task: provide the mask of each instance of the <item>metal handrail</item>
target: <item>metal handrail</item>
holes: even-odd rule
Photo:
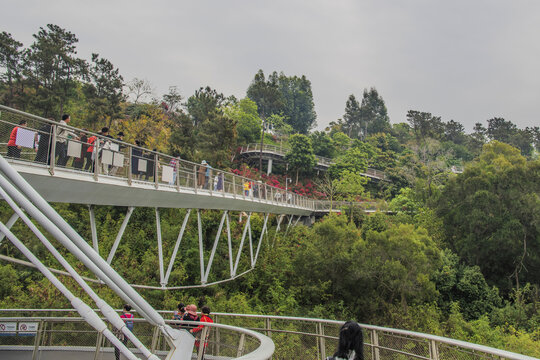
[[[536,358],[486,346],[440,336],[399,329],[389,328],[365,324],[360,324],[366,333],[371,340],[365,344],[374,352],[377,350],[384,350],[407,355],[411,357],[422,358],[433,360],[439,360],[439,351],[431,351],[427,356],[423,356],[406,352],[400,349],[390,348],[388,344],[385,346],[373,342],[373,337],[390,336],[401,337],[413,341],[425,341],[430,347],[434,347],[438,349],[443,345],[457,348],[458,351],[469,351],[478,358],[495,357],[516,360],[533,360]],[[307,318],[287,316],[248,314],[224,313],[212,313],[216,322],[219,319],[221,325],[228,318],[236,318],[243,319],[243,323],[250,319],[254,319],[264,321],[265,327],[255,329],[257,332],[295,334],[299,334],[314,337],[318,339],[337,340],[337,328],[343,324],[343,321],[322,319],[318,318]],[[305,331],[300,332],[288,329],[281,329],[277,327],[279,323],[285,323],[287,327],[292,323],[311,323],[315,325],[323,325],[331,326],[336,330],[333,335],[328,335],[323,332],[309,333]],[[28,313],[37,312],[45,313],[60,312],[73,312],[73,309],[0,309],[0,313],[19,312],[24,312]],[[172,314],[172,312],[167,310],[162,310],[158,313],[167,314]],[[33,317],[21,317],[25,320]],[[71,319],[64,317],[60,317],[57,319]],[[275,344],[277,350],[279,350],[279,344]],[[7,318],[0,318],[1,321]]]
[[[238,357],[233,358],[237,360],[266,360],[271,358],[275,348],[273,341],[268,337],[262,334],[252,330],[224,324],[192,321],[166,320],[166,323],[170,325],[187,324],[197,326],[201,325],[210,329],[219,329],[241,334],[241,340],[245,335],[259,342],[259,346],[249,353]],[[42,323],[41,329],[45,327],[43,323],[82,323],[86,324],[82,317],[20,317],[0,317],[0,323],[11,322],[38,322]],[[152,339],[152,343],[156,343],[159,335],[159,331],[153,331]],[[149,324],[145,319],[139,318],[133,318],[133,323],[142,323]],[[37,345],[35,352],[46,347]],[[76,331],[70,330],[73,335]],[[0,350],[4,347],[0,344]],[[16,333],[23,331],[16,330]],[[96,351],[100,350],[97,346]],[[86,330],[84,333],[87,334]]]
[[[277,146],[275,145],[263,144],[262,151],[276,154],[280,156],[285,156],[290,149],[287,147]],[[385,180],[386,178],[385,174],[383,171],[373,168],[366,168],[365,174],[372,177]],[[243,153],[260,151],[261,145],[256,143],[252,143],[242,147],[240,151]],[[327,166],[329,166],[335,163],[334,159],[323,157],[315,154],[318,163]]]
[[[243,200],[252,201],[311,211],[324,211],[333,209],[335,203],[325,200],[317,200],[289,191],[223,170],[210,168],[208,175],[205,166],[115,139],[67,125],[62,125],[54,121],[21,111],[0,105],[0,124],[8,125],[10,129],[19,125],[15,122],[3,120],[5,113],[33,121],[36,126],[29,126],[28,130],[33,130],[37,135],[49,137],[49,147],[42,160],[24,158],[18,160],[32,163],[36,163],[47,167],[52,175],[61,168],[93,174],[95,182],[104,176],[125,179],[130,187],[134,183],[153,183],[158,190],[160,187],[175,188],[178,192],[185,188],[195,193],[203,192],[211,196],[223,196],[227,194],[236,197],[240,196]],[[86,159],[85,169],[75,166],[75,162],[69,164],[69,160],[64,164],[60,164],[55,159],[57,154],[55,148],[59,139],[56,129],[65,129],[69,132],[97,138],[93,145],[82,142],[75,138],[65,140],[81,146],[81,161],[85,163],[85,157],[90,153],[91,163]],[[122,166],[107,165],[101,157],[106,151],[112,163],[118,156]],[[154,167],[146,172],[144,177],[134,165],[140,166],[144,162],[145,166]],[[52,130],[48,134],[39,129],[48,123]],[[0,138],[4,139],[9,136],[9,132],[0,129]],[[172,178],[169,182],[165,180],[165,169]],[[250,188],[246,193],[244,189],[246,182]],[[93,152],[87,150],[94,145]],[[201,171],[204,172],[201,184]],[[111,149],[113,144],[116,149]],[[107,149],[105,144],[109,144]]]

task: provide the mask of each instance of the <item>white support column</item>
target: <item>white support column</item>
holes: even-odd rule
[[[203,245],[202,230],[202,226],[200,213],[200,209],[197,209],[198,229],[199,245],[200,265],[201,283],[203,284],[205,283],[204,276],[204,252]]]
[[[298,223],[301,218],[301,216],[298,216],[298,218],[294,224],[293,227],[297,226]]]
[[[284,214],[281,214],[278,219],[278,221],[276,229],[276,235],[279,232],[281,223],[284,217]]]
[[[90,217],[90,221],[92,238],[93,247],[95,251],[99,254],[98,241],[97,234],[97,230],[95,218],[94,210],[92,205],[88,205]]]
[[[255,257],[251,264],[252,268],[254,268],[256,264],[260,249],[267,226],[267,223],[269,216],[268,212],[265,216],[265,218],[259,241],[255,255]]]
[[[120,229],[114,242],[107,259],[107,263],[111,264],[113,258],[118,247],[124,232],[126,228],[134,209],[134,207],[128,207],[128,208],[127,212]]]
[[[204,276],[204,282],[207,282],[209,274],[213,261],[217,247],[221,234],[224,222],[226,217],[227,217],[228,211],[225,211],[223,214],[215,239],[211,253]]]
[[[229,213],[226,218],[227,232],[228,246],[229,256],[229,260],[230,270],[231,278],[233,275],[233,260],[232,245],[230,227],[230,218]]]
[[[183,237],[188,220],[192,209],[188,209],[188,211],[186,214],[180,231],[171,257],[169,263],[165,277],[164,282],[165,280],[165,284],[168,284],[168,282],[172,269],[174,262],[176,258],[180,243]]]
[[[286,235],[291,225],[292,221],[294,217],[294,215],[291,215],[291,216],[288,223],[285,233],[285,235]]]
[[[250,225],[250,220],[252,213],[250,212],[247,219],[244,229],[240,245],[238,251],[234,267],[232,276],[235,276],[237,271],[238,266],[240,257],[245,239],[247,232],[247,230]]]
[[[253,260],[254,256],[253,251],[253,244],[252,237],[251,224],[249,224],[248,231],[249,244],[250,256],[250,263],[253,264]]]
[[[8,229],[11,229],[12,227],[19,218],[19,215],[16,213],[14,213],[5,225]],[[5,236],[5,234],[0,232],[0,245]]]
[[[267,175],[270,175],[272,171],[273,158],[272,160],[271,157],[268,161],[267,171]]]
[[[163,256],[162,239],[161,228],[160,219],[159,208],[155,207],[156,219],[156,227],[157,233],[158,251],[159,268],[160,276],[160,283],[163,287],[165,286],[164,277],[164,267]]]

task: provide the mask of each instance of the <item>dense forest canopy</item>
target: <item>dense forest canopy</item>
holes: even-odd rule
[[[197,162],[204,159],[214,166],[319,199],[350,201],[343,214],[328,215],[311,227],[298,226],[265,245],[260,265],[243,278],[219,286],[179,292],[143,291],[144,296],[157,308],[172,308],[181,300],[189,303],[202,297],[218,311],[251,312],[331,318],[354,318],[363,322],[435,333],[540,356],[540,159],[540,127],[520,129],[510,120],[499,117],[478,120],[470,134],[458,120],[445,119],[424,110],[410,109],[404,119],[390,119],[383,97],[374,86],[344,99],[344,113],[341,119],[332,119],[327,128],[316,130],[317,119],[310,80],[304,76],[259,70],[246,87],[246,97],[239,99],[203,85],[193,94],[180,94],[173,83],[168,93],[157,97],[150,82],[136,78],[126,82],[117,67],[97,53],[84,60],[77,55],[77,35],[56,25],[47,25],[35,33],[33,43],[26,47],[7,32],[0,33],[0,104],[57,120],[65,112],[73,118],[71,125],[97,130],[104,126],[126,133],[125,140]],[[132,283],[158,283],[155,220],[151,209],[136,209],[112,265]],[[68,307],[68,303],[36,271],[4,262],[0,264],[0,307]],[[247,163],[238,157],[238,147],[260,142],[285,148],[287,165],[276,164],[271,175],[261,171],[261,162]],[[122,208],[100,207],[96,212],[102,255],[111,247],[126,210]],[[180,254],[170,280],[177,285],[195,282],[199,260],[188,250]],[[85,239],[91,239],[87,208],[71,204],[55,204],[56,208]],[[166,256],[170,256],[184,211],[164,209],[161,219]],[[50,267],[58,265],[19,222],[12,228]],[[220,220],[217,211],[202,211],[205,239],[211,239]],[[363,175],[369,167],[383,171],[389,181],[370,181]],[[376,201],[384,211],[367,216],[357,204]],[[108,288],[95,286],[102,297],[119,307],[122,302]],[[22,258],[8,241],[1,242],[0,254]],[[316,171],[317,156],[333,159],[327,172]],[[196,248],[197,234],[193,225],[186,235],[185,246]],[[255,236],[262,231],[262,216],[252,216]],[[7,205],[2,202],[0,216],[4,223],[12,215]],[[232,225],[233,234],[240,235],[243,223],[240,219]],[[271,236],[275,230],[276,219],[271,217]],[[227,270],[218,268],[215,278]]]

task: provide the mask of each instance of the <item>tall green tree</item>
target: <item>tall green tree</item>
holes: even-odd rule
[[[53,24],[49,24],[44,28],[40,28],[39,32],[33,35],[35,41],[30,47],[27,58],[29,64],[28,77],[34,90],[31,102],[34,110],[45,116],[58,116],[63,113],[66,105],[74,94],[79,81],[85,72],[87,62],[77,57],[76,45],[78,41],[77,37],[71,32]]]
[[[333,141],[331,137],[325,132],[321,131],[314,131],[309,135],[310,139],[311,137],[314,154],[325,157],[330,158],[334,156],[335,151]]]
[[[4,94],[0,94],[3,103],[7,104],[9,106],[14,106],[15,104],[16,97],[22,95],[24,90],[23,74],[24,68],[23,56],[24,50],[20,48],[24,45],[13,38],[11,34],[4,31],[0,33],[0,68],[2,71],[0,74],[0,82],[4,82],[7,86],[7,90]]]
[[[358,102],[353,94],[351,94],[346,102],[345,113],[343,116],[343,130],[349,137],[354,138],[364,138],[365,132],[365,128],[366,127],[362,128],[362,122],[363,118],[359,102]]]
[[[316,113],[314,107],[313,96],[311,88],[311,83],[303,74],[301,77],[295,76],[290,77],[281,72],[278,81],[278,85],[283,103],[283,114],[286,118],[286,122],[297,132],[301,134],[308,134],[309,130],[313,128],[316,124]]]
[[[464,173],[450,180],[442,192],[436,209],[444,222],[446,233],[446,240],[451,247],[467,264],[479,266],[489,283],[496,285],[503,291],[507,291],[513,286],[518,288],[526,282],[536,283],[540,282],[540,211],[540,161],[527,161],[520,153],[518,149],[497,141],[493,141],[485,146],[478,160],[466,167]]]
[[[316,164],[316,160],[310,138],[305,135],[299,134],[295,134],[290,137],[289,142],[290,149],[285,156],[285,158],[291,169],[296,172],[296,185],[298,182],[299,172],[310,172]]]
[[[370,134],[373,134],[381,132],[389,132],[391,128],[386,106],[384,101],[376,89],[373,87],[368,90],[364,89],[362,101],[360,111],[361,109],[361,126],[364,131],[364,137]]]
[[[257,110],[257,104],[248,98],[244,98],[236,104],[231,104],[224,109],[225,115],[236,122],[237,126],[238,140],[238,144],[246,144],[256,142],[259,138],[262,128],[262,123]]]
[[[98,122],[105,120],[107,127],[111,127],[112,121],[122,115],[121,104],[125,99],[123,92],[124,81],[119,71],[110,61],[104,58],[100,58],[95,52],[92,56],[92,61],[88,69],[88,77],[90,81],[84,85],[83,90],[87,101],[89,117],[86,120],[96,131]]]

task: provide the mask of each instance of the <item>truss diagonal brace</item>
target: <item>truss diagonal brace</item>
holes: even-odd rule
[[[251,226],[250,221],[252,213],[250,212],[247,219],[244,229],[240,245],[238,251],[235,263],[233,270],[233,274],[230,276],[236,276],[236,274],[241,254],[248,228],[249,227]]]
[[[204,250],[203,246],[202,229],[201,217],[200,213],[200,209],[197,209],[198,230],[199,244],[200,265],[200,267],[201,283],[204,284],[205,283],[204,276]]]
[[[257,246],[257,251],[256,249],[255,257],[252,262],[251,266],[254,268],[256,264],[260,249],[263,239],[263,237],[267,228],[267,223],[269,216],[268,212],[265,216],[265,218],[262,231],[260,237],[259,242]]]
[[[161,226],[160,219],[159,208],[155,207],[156,219],[156,227],[157,233],[158,251],[159,268],[160,276],[160,283],[162,287],[165,287],[164,276],[164,272],[163,251],[162,241]]]
[[[215,239],[211,253],[210,258],[209,258],[206,271],[204,275],[204,282],[206,283],[208,279],[209,274],[213,261],[216,251],[217,247],[221,234],[224,222],[226,217],[227,217],[228,211],[225,211],[223,214]]]
[[[5,223],[6,228],[10,230],[15,223],[19,218],[19,215],[15,212],[10,218],[6,224]],[[5,235],[3,232],[0,232],[0,243],[1,245],[3,238],[4,240]]]
[[[169,263],[165,277],[164,282],[165,280],[165,284],[168,284],[168,282],[170,275],[171,274],[174,262],[176,259],[177,253],[188,221],[191,211],[189,208],[184,218],[184,220],[180,231],[171,257]]]
[[[111,264],[113,258],[121,240],[134,209],[134,207],[128,207],[128,209],[126,215],[120,228],[114,243],[107,258],[107,263]]]
[[[99,254],[98,242],[97,233],[97,229],[96,225],[94,209],[92,205],[88,205],[90,218],[91,231],[93,247],[95,251]]]

